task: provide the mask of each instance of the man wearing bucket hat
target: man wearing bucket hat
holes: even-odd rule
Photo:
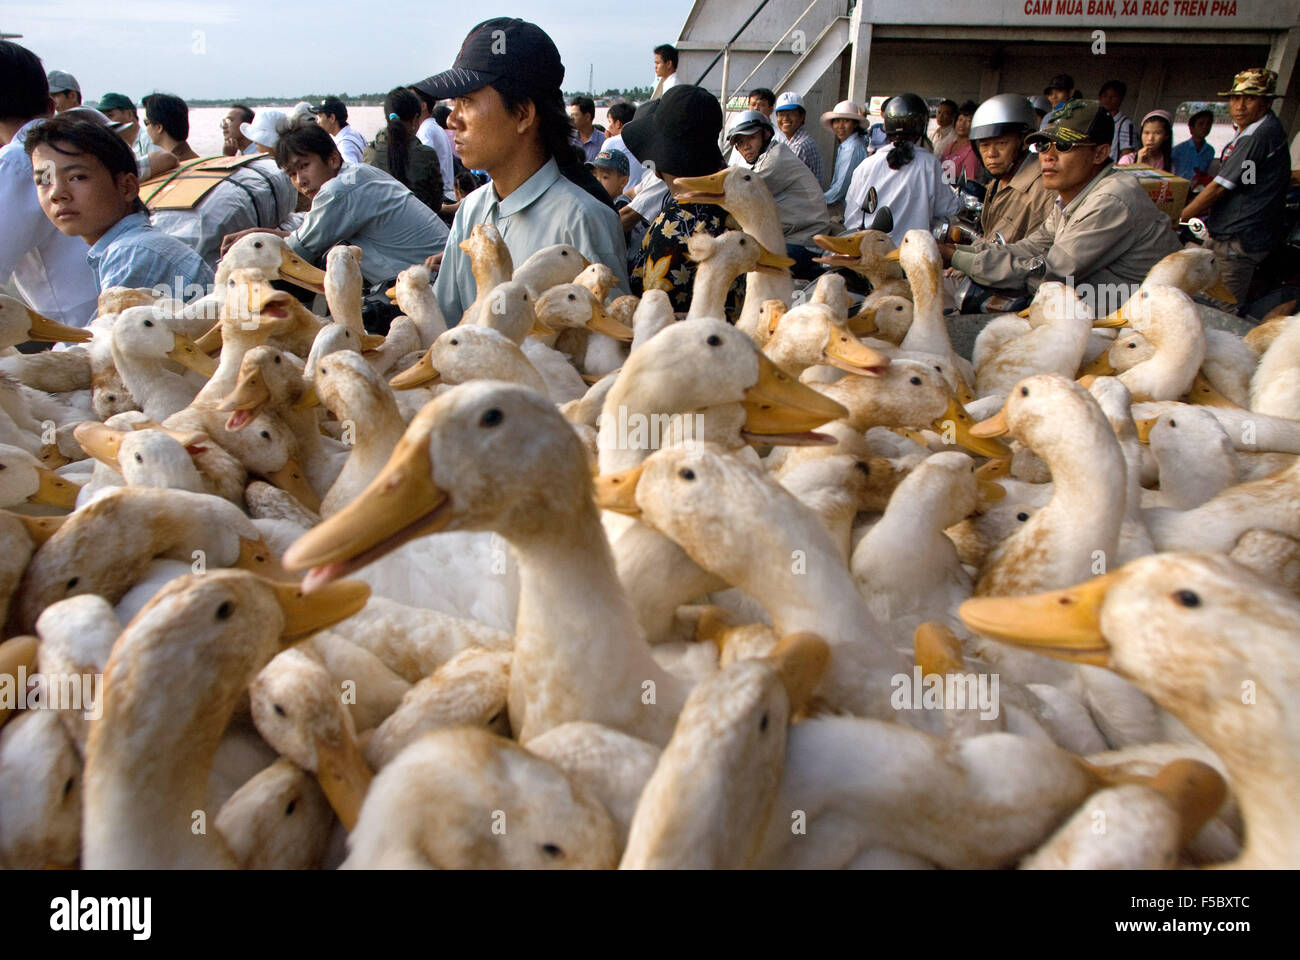
[[[823,114],[821,118],[822,124],[832,130],[837,139],[838,145],[834,162],[832,182],[824,193],[824,198],[828,208],[838,205],[842,208],[853,173],[857,166],[867,155],[867,144],[864,138],[864,118],[860,107],[853,100],[845,100],[836,104],[834,109]]]
[[[1118,172],[1110,157],[1114,121],[1096,100],[1069,100],[1049,115],[1049,124],[1026,137],[1026,142],[1039,156],[1044,186],[1058,194],[1052,209],[1041,227],[1017,243],[1001,244],[985,241],[972,245],[939,245],[946,261],[985,288],[1034,292],[1044,280],[1066,281],[1076,285],[1139,284],[1157,261],[1181,247],[1166,215],[1157,208],[1135,178]]]
[[[1223,149],[1221,167],[1211,183],[1183,209],[1183,220],[1198,217],[1205,219],[1211,236],[1203,244],[1217,253],[1221,278],[1243,309],[1254,273],[1281,236],[1284,201],[1290,179],[1290,162],[1285,131],[1270,107],[1276,96],[1277,73],[1267,69],[1254,67],[1236,74],[1231,90],[1218,94],[1229,97],[1230,112],[1237,134]]]
[[[774,139],[775,132],[770,121],[761,112],[749,110],[741,113],[727,137],[744,163],[762,178],[777,204],[786,245],[786,255],[796,261],[792,273],[798,279],[812,279],[822,271],[813,259],[822,252],[813,243],[813,236],[828,233],[830,222],[823,192],[814,175],[786,144]]]
[[[628,293],[624,232],[603,188],[583,166],[584,156],[571,142],[573,129],[560,90],[565,70],[554,42],[539,26],[522,20],[502,17],[484,21],[470,30],[451,68],[412,85],[430,97],[455,101],[447,125],[465,167],[487,171],[492,181],[465,197],[457,209],[435,284],[435,292],[449,325],[455,325],[478,294],[469,258],[459,246],[479,223],[497,227],[516,265],[541,248],[556,244],[570,244],[590,261],[604,263],[614,272],[618,293]]]
[[[814,140],[805,127],[806,113],[802,98],[796,93],[788,91],[778,96],[772,117],[779,132],[779,137],[808,167],[820,183],[822,164],[819,150]]]

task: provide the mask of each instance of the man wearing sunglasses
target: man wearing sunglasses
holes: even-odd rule
[[[1026,136],[1026,144],[1039,155],[1043,185],[1058,196],[1044,223],[1021,241],[1004,245],[984,241],[971,245],[940,244],[945,261],[980,285],[1001,290],[1034,292],[1045,279],[1072,282],[1078,287],[1105,284],[1138,284],[1157,261],[1181,247],[1168,217],[1157,208],[1135,177],[1119,172],[1110,159],[1114,120],[1096,101],[1074,99],[1060,106],[1043,129]]]

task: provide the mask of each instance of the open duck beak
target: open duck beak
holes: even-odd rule
[[[760,253],[756,267],[756,271],[772,274],[782,275],[795,265],[795,261],[787,256],[769,251],[760,245]]]
[[[861,258],[861,246],[865,232],[858,232],[841,236],[817,235],[813,237],[814,244],[826,251],[831,255],[813,258],[818,262],[834,265],[857,264]]]
[[[290,570],[311,570],[303,581],[304,590],[309,592],[366,565],[411,540],[444,529],[455,519],[449,495],[435,484],[429,459],[430,443],[429,425],[419,414],[399,442],[387,464],[354,501],[298,539],[283,556],[283,565]]]
[[[877,308],[872,307],[863,309],[848,319],[848,327],[855,336],[867,336],[878,331],[876,320]]]
[[[1109,646],[1101,632],[1100,615],[1106,592],[1114,582],[1116,573],[1101,576],[1070,588],[1021,597],[982,597],[969,599],[961,604],[957,613],[972,630],[1059,659],[1101,666],[1109,666]]]
[[[322,295],[325,291],[324,283],[325,272],[309,264],[304,260],[286,248],[283,252],[278,272],[280,279],[293,283],[301,287]]]
[[[896,248],[886,253],[882,258],[883,260],[891,262],[901,262],[901,248]]]
[[[1136,431],[1139,442],[1143,444],[1149,444],[1151,431],[1158,421],[1158,417],[1152,417],[1135,420]]]
[[[385,297],[395,302],[397,298],[397,286],[395,285],[384,291]]]
[[[626,342],[632,341],[634,334],[631,328],[610,316],[598,303],[593,308],[591,317],[586,325],[589,330],[608,336],[614,339]]]
[[[811,632],[801,632],[784,636],[764,659],[778,674],[786,691],[792,716],[807,704],[829,666],[831,657],[829,646],[823,638]]]
[[[1089,376],[1110,376],[1115,374],[1116,370],[1109,360],[1109,348],[1103,351],[1080,372],[1080,377]]]
[[[91,341],[92,337],[91,331],[56,322],[29,308],[27,314],[29,319],[28,340],[40,342],[71,342],[78,343]]]
[[[1203,372],[1197,372],[1187,396],[1189,403],[1214,407],[1240,410],[1244,409],[1225,396],[1212,385]]]
[[[644,468],[644,462],[632,468],[612,474],[603,474],[594,478],[595,503],[599,509],[608,510],[637,518],[642,514],[636,500],[636,488]]]
[[[235,387],[217,406],[218,411],[232,412],[225,425],[227,432],[238,432],[254,420],[258,412],[270,399],[270,391],[260,370],[254,369],[250,374],[240,376]]]
[[[423,386],[436,386],[440,381],[441,375],[431,361],[431,347],[420,358],[415,364],[390,379],[389,384],[395,390],[408,390]]]
[[[826,363],[852,374],[868,376],[880,376],[883,371],[891,362],[888,356],[863,344],[849,333],[839,330],[832,329],[823,350],[823,357]]]
[[[952,422],[955,442],[970,452],[993,458],[1010,458],[1011,451],[1005,444],[995,439],[1007,433],[1004,414],[1001,410],[995,417],[977,424],[956,397],[952,397],[942,418],[932,423],[932,428],[943,434],[948,422]]]
[[[320,509],[320,497],[309,483],[301,466],[295,458],[290,457],[281,469],[264,474],[267,481],[295,497],[301,504],[317,514]]]
[[[370,594],[370,585],[358,580],[338,580],[313,592],[309,596],[301,584],[264,580],[273,592],[284,617],[284,626],[281,632],[281,641],[287,646],[307,638],[319,630],[325,629],[354,615],[367,604]]]
[[[763,354],[757,353],[759,373],[756,383],[747,390],[742,401],[747,416],[741,433],[746,437],[776,444],[824,443],[824,435],[811,433],[814,428],[830,421],[847,417],[848,411],[841,404],[800,383],[784,372]]]
[[[355,827],[373,775],[363,756],[354,736],[344,729],[342,736],[334,743],[318,737],[315,742],[317,761],[316,778],[344,829],[350,833]]]
[[[67,509],[74,507],[80,487],[76,484],[64,479],[52,471],[42,467],[37,467],[39,484],[35,493],[28,497],[28,502],[45,504]]]
[[[725,206],[725,181],[728,170],[723,170],[711,175],[692,177],[677,177],[674,182],[674,191],[679,202],[700,203],[710,203]]]
[[[13,689],[17,687],[17,676],[20,669],[30,671],[34,664],[38,650],[39,642],[35,636],[17,636],[0,643],[0,677],[8,677]],[[0,707],[0,727],[6,722],[14,708]]]
[[[218,365],[217,361],[209,357],[205,349],[198,343],[178,333],[174,337],[174,347],[166,354],[170,359],[210,379],[217,369]],[[218,328],[218,345],[220,347],[220,332]],[[207,337],[212,331],[203,335]]]

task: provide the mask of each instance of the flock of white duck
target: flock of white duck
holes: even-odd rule
[[[953,351],[942,312],[940,253],[926,232],[821,237],[826,262],[865,274],[875,291],[853,315],[841,274],[794,294],[775,205],[758,177],[734,169],[677,183],[688,199],[723,205],[740,229],[688,241],[697,269],[689,316],[676,318],[663,291],[610,299],[614,275],[567,246],[547,247],[516,266],[495,228],[480,225],[466,243],[479,291],[462,324],[447,330],[424,267],[407,269],[392,292],[403,312],[383,339],[361,325],[359,250],[337,246],[317,271],[271,236],[244,237],[221,263],[215,293],[186,307],[133,290],[106,291],[88,332],[58,327],[14,301],[0,301],[0,481],[1,674],[103,675],[102,695],[86,709],[0,711],[0,866],[31,867],[1052,867],[1300,866],[1300,345],[1300,318],[1272,318],[1243,339],[1220,331],[1191,295],[1219,287],[1212,254],[1192,248],[1167,257],[1118,311],[1099,317],[1066,285],[1045,282],[1028,311],[989,322],[968,361]],[[920,673],[998,678],[998,710],[947,701],[895,710],[895,687]],[[325,294],[328,318],[271,286],[279,278]],[[735,326],[723,321],[725,291],[744,273],[748,292]],[[13,344],[41,338],[85,343],[59,352],[19,355]]]

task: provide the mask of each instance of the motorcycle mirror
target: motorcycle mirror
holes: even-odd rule
[[[864,210],[869,214],[875,213],[878,205],[878,196],[874,186],[869,188],[864,206]]]
[[[886,204],[877,210],[869,228],[875,230],[885,233],[891,233],[894,228],[894,223],[891,210]],[[871,192],[874,193],[874,187]]]

